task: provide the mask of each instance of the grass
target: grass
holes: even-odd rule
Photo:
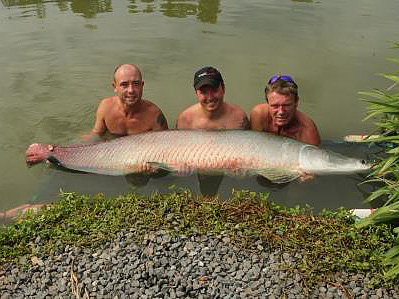
[[[0,230],[0,264],[17,263],[21,256],[28,257],[55,253],[64,246],[71,245],[95,247],[113,238],[120,230],[134,228],[138,243],[148,232],[162,229],[184,238],[193,236],[227,234],[233,243],[245,250],[257,250],[255,244],[259,240],[268,244],[271,248],[301,254],[301,260],[289,269],[301,274],[304,283],[310,290],[320,282],[330,281],[336,272],[347,271],[354,273],[371,272],[375,278],[375,284],[394,283],[382,277],[386,267],[381,262],[383,253],[389,249],[394,237],[389,226],[385,225],[360,228],[354,226],[354,220],[348,211],[342,209],[337,211],[325,211],[316,217],[310,208],[286,208],[277,205],[268,200],[267,194],[246,191],[234,192],[230,200],[224,201],[213,198],[196,198],[188,190],[174,189],[167,195],[156,194],[149,198],[134,194],[116,198],[106,198],[101,195],[91,197],[70,193],[61,193],[59,201],[50,208],[41,210],[37,215],[29,213],[16,223]],[[39,241],[42,245],[39,252],[35,242]]]

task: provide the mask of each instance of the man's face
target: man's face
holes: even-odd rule
[[[293,118],[296,112],[297,107],[297,103],[293,95],[284,95],[273,91],[267,94],[267,98],[272,119],[274,125],[278,127],[282,127],[289,124]]]
[[[218,88],[216,88],[210,85],[205,85],[201,87],[195,91],[198,101],[203,108],[204,109],[209,112],[215,111],[219,109],[222,105],[225,91],[224,92],[224,88],[221,83]]]
[[[120,98],[123,103],[129,106],[133,105],[137,103],[141,100],[143,91],[143,87],[144,83],[142,80],[140,73],[133,68],[125,67],[120,69],[116,72],[113,84],[115,94]]]

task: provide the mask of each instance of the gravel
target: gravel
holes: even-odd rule
[[[25,265],[29,258],[34,265],[31,269],[25,271],[15,266],[7,266],[0,271],[0,299],[15,298],[189,298],[399,298],[399,286],[392,289],[379,288],[375,289],[368,289],[369,275],[339,273],[335,282],[321,284],[309,295],[304,288],[301,275],[283,270],[300,259],[301,255],[269,250],[267,244],[258,243],[256,252],[246,252],[235,247],[227,236],[181,239],[170,235],[163,231],[147,234],[141,244],[135,244],[129,241],[135,236],[133,231],[120,232],[114,241],[105,243],[101,248],[91,249],[66,246],[56,254],[50,256],[32,257],[20,257],[19,262]],[[35,240],[36,248],[40,252],[40,240]]]

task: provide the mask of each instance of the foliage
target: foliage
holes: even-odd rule
[[[300,256],[296,264],[287,265],[291,270],[301,274],[306,287],[312,288],[322,281],[330,280],[330,276],[340,271],[359,272],[370,271],[377,279],[376,283],[381,283],[385,265],[381,263],[383,252],[387,251],[393,240],[393,234],[388,226],[357,228],[353,225],[354,219],[349,212],[343,209],[335,212],[325,211],[318,216],[313,215],[311,207],[302,208],[298,207],[293,208],[281,207],[269,201],[267,194],[246,191],[234,192],[230,201],[223,201],[213,198],[196,198],[186,189],[172,189],[169,194],[154,194],[150,199],[133,193],[125,197],[107,198],[100,195],[92,197],[78,195],[74,193],[61,193],[59,201],[50,208],[42,209],[37,215],[29,214],[16,223],[0,230],[0,265],[12,262],[17,263],[21,256],[47,255],[62,250],[63,246],[70,245],[95,247],[113,238],[118,231],[126,229],[135,234],[137,243],[150,231],[164,230],[183,238],[205,235],[227,235],[234,245],[257,252],[265,247],[295,253]]]
[[[377,199],[383,197],[387,197],[386,205],[399,200],[399,147],[397,146],[399,143],[399,92],[393,92],[399,88],[399,72],[389,74],[378,74],[394,82],[387,90],[374,90],[370,92],[362,92],[361,94],[368,97],[361,99],[370,103],[369,110],[369,114],[365,119],[376,118],[376,125],[381,133],[380,137],[372,140],[372,143],[376,143],[385,145],[387,149],[387,156],[383,158],[373,170],[372,177],[368,182],[382,182],[384,186],[371,194],[368,199],[369,203]],[[394,62],[399,64],[399,59],[389,59]],[[394,47],[399,49],[399,43],[395,43]]]
[[[364,227],[377,224],[386,223],[399,224],[399,126],[399,92],[394,91],[398,90],[399,82],[399,72],[389,74],[379,74],[394,83],[385,90],[375,90],[371,92],[361,93],[369,98],[362,99],[370,103],[370,112],[367,118],[378,117],[376,124],[381,134],[377,139],[373,139],[372,143],[379,143],[385,145],[387,155],[381,160],[375,168],[368,182],[376,182],[383,183],[382,187],[372,193],[367,199],[370,203],[381,198],[385,200],[385,206],[381,207],[370,216],[358,223],[357,227]],[[399,238],[397,237],[392,248],[386,253],[384,263],[391,268],[386,273],[385,278],[392,279],[399,276]],[[388,59],[395,63],[399,63],[399,59]],[[393,47],[399,49],[399,43],[395,43]],[[395,228],[393,232],[398,233],[399,228]]]

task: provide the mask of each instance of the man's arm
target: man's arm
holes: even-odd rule
[[[301,141],[302,141],[309,144],[315,145],[317,146],[321,144],[321,139],[317,128],[313,121],[310,118],[307,122],[306,126],[305,126],[301,135]]]
[[[93,128],[91,132],[81,137],[80,141],[86,143],[91,142],[98,141],[101,137],[107,130],[107,128],[105,122],[105,115],[108,109],[107,104],[107,99],[101,102],[97,110],[95,123]]]
[[[168,124],[166,118],[163,113],[162,111],[159,111],[158,115],[156,119],[156,122],[154,130],[168,130]]]
[[[182,111],[184,112],[180,113],[177,119],[176,124],[176,129],[188,129],[190,128],[190,124],[187,117],[186,118],[187,113],[186,111]]]

